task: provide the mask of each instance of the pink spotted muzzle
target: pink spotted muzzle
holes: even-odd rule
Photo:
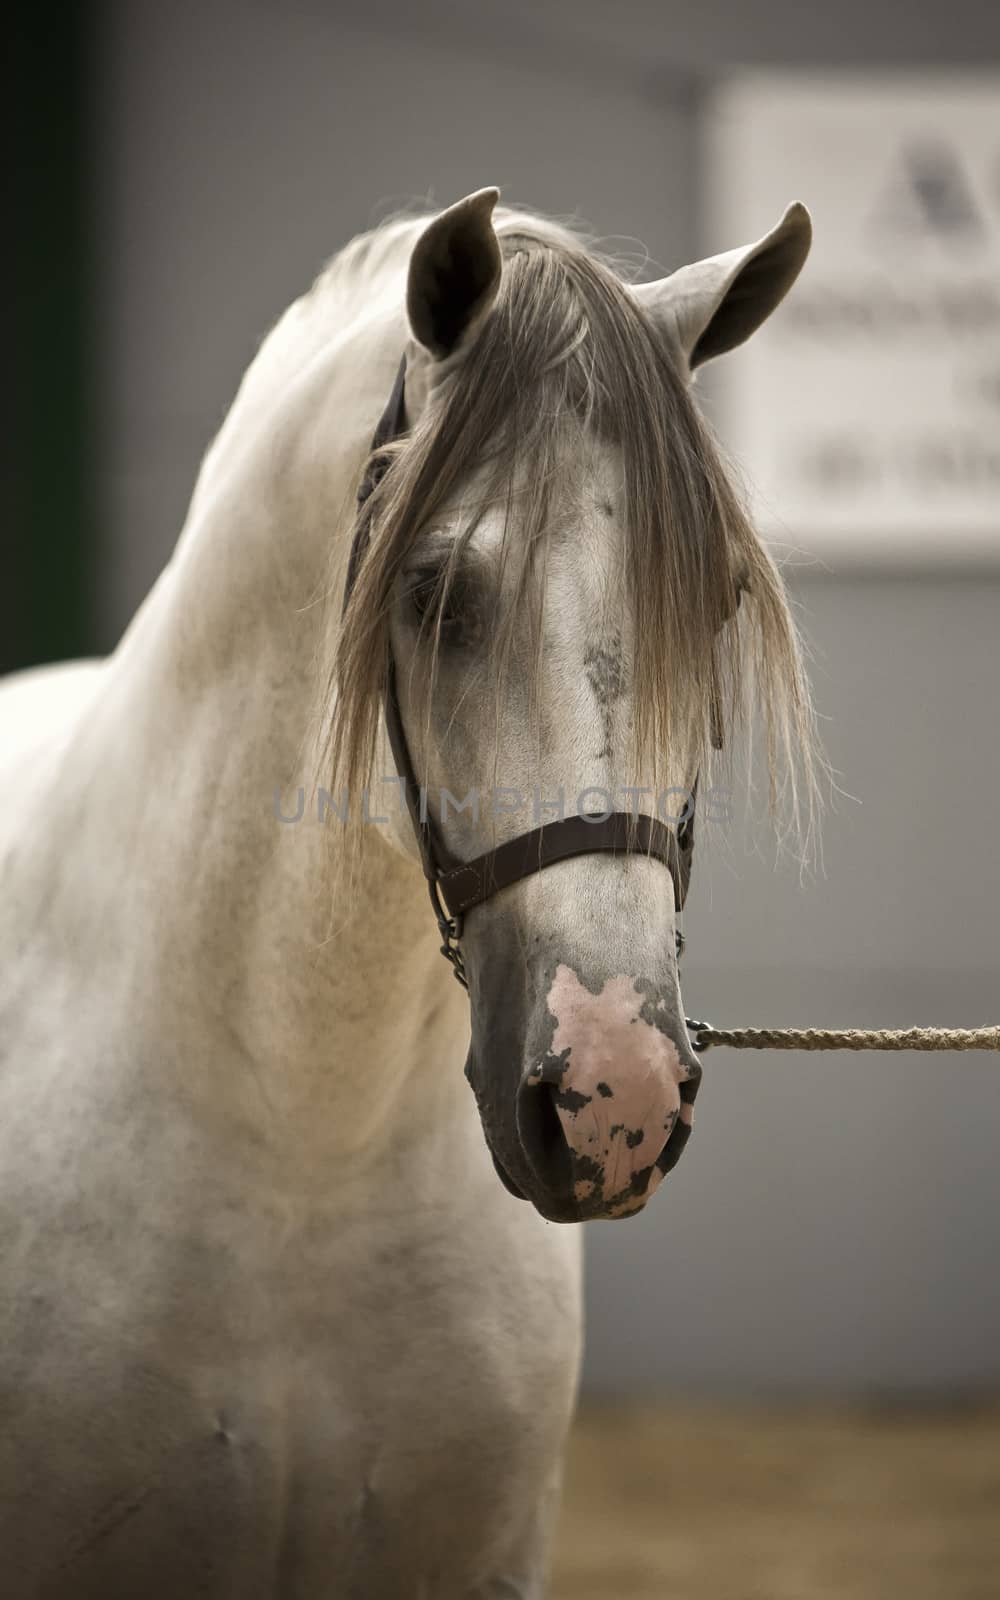
[[[583,1216],[623,1217],[641,1209],[680,1153],[693,1122],[693,1093],[701,1070],[686,1047],[685,1058],[666,1029],[669,1022],[665,1000],[646,997],[631,977],[620,975],[607,979],[598,993],[593,993],[569,966],[560,963],[545,1000],[555,1024],[549,1051],[525,1073],[522,1096],[529,1116],[531,1095],[550,1096],[567,1147],[573,1178],[573,1200]]]
[[[571,1210],[577,1220],[624,1217],[640,1211],[680,1155],[693,1123],[693,1099],[702,1073],[681,1024],[678,1044],[676,1019],[670,1015],[666,1000],[625,974],[607,978],[600,987],[588,986],[570,966],[560,963],[546,993],[546,1008],[553,1028],[547,1050],[528,1065],[518,1092],[517,1117],[522,1144],[537,1177],[547,1187],[570,1183],[560,1211]]]
[[[624,1218],[639,1212],[680,1157],[690,1134],[701,1069],[687,1033],[671,941],[663,940],[662,970],[657,978],[635,977],[606,965],[601,972],[586,955],[566,958],[541,946],[525,963],[523,942],[498,918],[469,943],[472,1036],[465,1074],[474,1089],[486,1139],[500,1178],[514,1195],[531,1202],[547,1220],[563,1222]]]

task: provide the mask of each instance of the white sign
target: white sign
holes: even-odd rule
[[[723,250],[763,235],[791,200],[803,200],[814,217],[814,249],[788,299],[744,348],[718,363],[717,414],[724,441],[746,473],[760,530],[783,544],[828,557],[849,554],[875,560],[894,554],[945,559],[971,555],[1000,560],[1000,77],[746,75],[724,85],[708,107],[707,250]]]

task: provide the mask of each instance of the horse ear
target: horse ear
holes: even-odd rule
[[[491,216],[499,196],[499,189],[490,186],[473,193],[441,213],[421,235],[411,255],[407,291],[407,309],[411,328],[417,340],[438,360],[451,355],[474,332],[493,305],[501,275],[502,259]]]
[[[776,308],[796,279],[809,252],[812,235],[811,215],[798,201],[789,206],[778,224],[758,242],[681,268],[666,278],[633,288],[633,292],[652,318],[665,328],[673,344],[678,347],[690,370],[744,342]]]

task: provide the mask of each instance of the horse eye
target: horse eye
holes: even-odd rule
[[[409,601],[417,617],[422,620],[427,617],[434,604],[438,588],[436,580],[432,579],[424,579],[413,584],[409,591]]]
[[[438,572],[416,573],[408,589],[408,600],[417,621],[436,623],[441,592],[441,578]],[[467,597],[461,580],[455,578],[448,588],[440,613],[440,624],[443,631],[453,633],[461,627],[467,619]]]

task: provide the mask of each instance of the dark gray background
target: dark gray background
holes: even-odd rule
[[[579,0],[493,4],[147,3],[106,6],[99,57],[98,206],[101,390],[102,632],[112,642],[172,548],[201,455],[263,333],[335,248],[403,202],[422,197],[442,204],[491,181],[517,202],[584,218],[602,234],[640,239],[663,268],[739,241],[699,239],[698,105],[703,88],[739,63],[887,66],[996,63],[1000,50],[1000,9],[970,0],[825,6],[770,0],[751,6]],[[961,1389],[996,1384],[1000,1362],[1000,1061],[986,1056],[759,1056],[721,1052],[710,1058],[691,1151],[644,1218],[590,1229],[588,1382],[596,1389],[659,1387],[712,1391]],[[815,656],[814,679],[828,750],[847,792],[825,824],[826,875],[801,887],[794,866],[748,848],[740,825],[701,853],[689,911],[688,1010],[730,1023],[896,1024],[1000,1022],[1000,900],[997,607],[1000,569],[951,569],[943,537],[940,563],[925,569],[793,571],[790,579]]]

